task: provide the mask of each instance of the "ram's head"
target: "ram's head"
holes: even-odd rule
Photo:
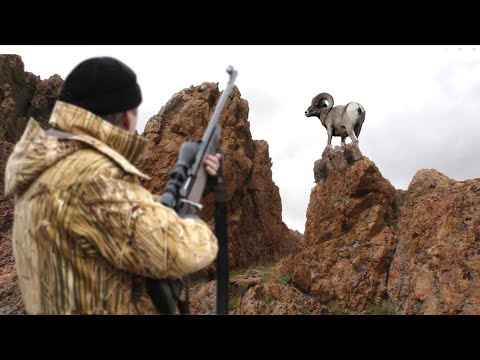
[[[321,112],[323,108],[331,109],[333,106],[333,98],[330,94],[326,93],[320,93],[312,99],[311,106],[305,111],[305,115],[308,117],[315,116],[320,117]]]

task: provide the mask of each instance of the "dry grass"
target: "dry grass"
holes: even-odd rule
[[[366,314],[367,315],[396,315],[397,313],[397,309],[391,301],[383,299],[381,303],[375,306],[369,310]]]

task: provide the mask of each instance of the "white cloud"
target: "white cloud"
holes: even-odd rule
[[[317,118],[305,118],[304,113],[314,95],[324,91],[331,93],[337,105],[357,101],[365,107],[367,114],[360,138],[360,148],[364,154],[376,163],[382,173],[395,187],[405,189],[415,172],[421,168],[434,168],[457,180],[479,177],[480,165],[477,148],[480,129],[480,47],[473,51],[471,46],[451,46],[0,46],[0,53],[14,53],[22,56],[26,70],[46,78],[57,72],[63,79],[74,66],[84,59],[94,56],[111,56],[119,58],[135,70],[142,88],[144,99],[140,111],[138,131],[142,132],[149,117],[157,113],[176,91],[205,82],[219,82],[220,89],[224,88],[227,77],[225,70],[230,63],[238,69],[237,85],[250,106],[249,118],[253,138],[268,140],[273,166],[273,178],[280,189],[283,206],[283,218],[289,227],[303,231],[305,213],[313,183],[313,162],[319,158],[326,144],[326,131]],[[334,138],[334,145],[339,145],[339,138]]]

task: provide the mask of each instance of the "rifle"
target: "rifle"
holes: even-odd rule
[[[180,148],[179,157],[175,169],[172,173],[159,202],[175,210],[182,218],[194,216],[203,208],[200,202],[210,181],[203,165],[205,159],[208,155],[217,153],[221,134],[221,128],[217,123],[234,83],[238,72],[230,65],[227,69],[229,80],[223,92],[201,140],[196,142],[184,142]],[[215,234],[218,240],[219,249],[217,256],[217,314],[228,314],[228,255],[226,221],[226,191],[221,168],[218,175],[214,187],[216,204],[215,209]],[[183,282],[181,280],[163,279],[159,280],[147,279],[147,289],[158,310],[165,314],[175,314],[177,306],[182,314],[188,313],[188,277],[186,278],[186,301],[181,301],[180,296]]]

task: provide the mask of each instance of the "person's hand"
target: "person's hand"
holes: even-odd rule
[[[216,176],[219,168],[220,166],[220,162],[222,158],[222,154],[218,153],[214,155],[209,155],[205,158],[204,162],[204,166],[206,171],[209,176]]]

